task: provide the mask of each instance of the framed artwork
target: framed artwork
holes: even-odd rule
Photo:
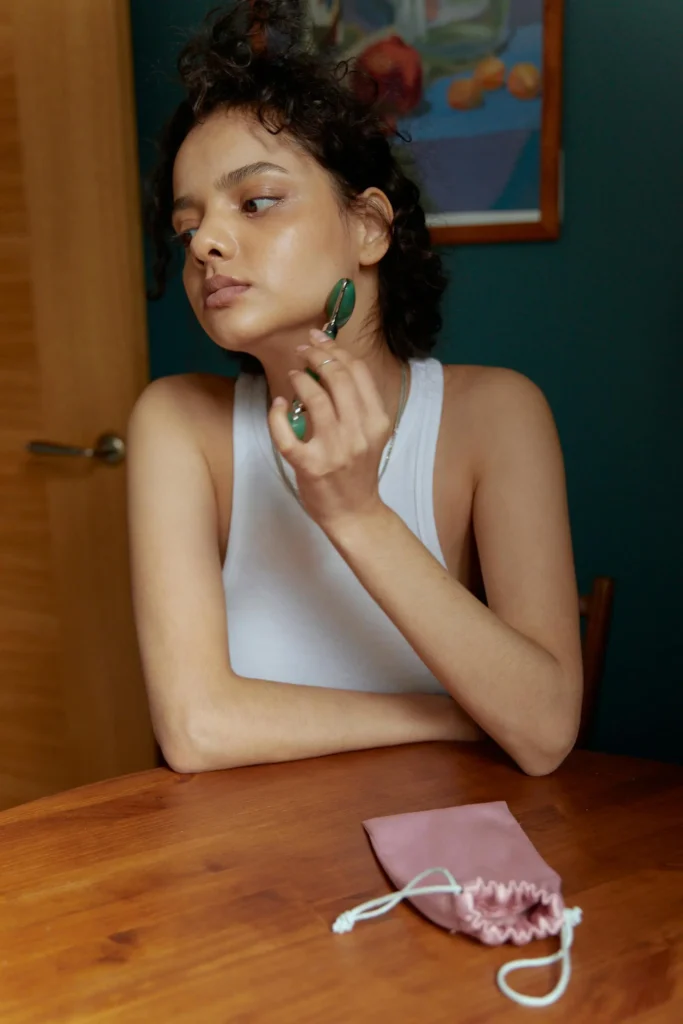
[[[560,226],[561,153],[560,146],[563,0],[301,0],[308,4],[313,45],[333,49],[343,59],[353,60],[373,82],[384,115],[407,141],[399,145],[400,158],[419,185],[433,238],[437,244],[551,239],[558,237]]]

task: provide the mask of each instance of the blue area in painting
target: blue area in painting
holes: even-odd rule
[[[541,99],[521,101],[513,96],[504,88],[485,94],[483,106],[470,110],[453,110],[448,104],[447,97],[448,89],[454,80],[468,78],[472,75],[470,71],[438,79],[425,92],[422,106],[428,109],[422,114],[419,108],[417,116],[404,118],[399,121],[399,129],[408,132],[414,141],[424,141],[444,138],[471,137],[476,135],[518,130],[535,131],[541,126]],[[542,57],[542,26],[534,25],[518,30],[506,48],[498,54],[505,64],[508,73],[516,63],[530,62],[539,67]]]
[[[540,148],[541,136],[540,131],[534,131],[528,138],[512,171],[498,199],[493,208],[497,210],[525,210],[537,208],[539,200],[539,176],[541,155]]]
[[[416,0],[412,3],[400,0],[342,0],[343,43],[353,42],[354,56],[362,55],[363,44],[357,41],[359,30],[369,37],[368,44],[391,29],[420,54],[426,84],[420,101],[410,115],[398,119],[398,127],[411,138],[411,153],[427,209],[433,213],[468,213],[492,210],[538,209],[540,204],[540,136],[542,99],[518,100],[505,87],[484,93],[483,105],[471,110],[455,110],[448,105],[448,91],[453,80],[470,77],[478,57],[494,52],[505,64],[507,74],[517,63],[531,63],[540,69],[543,65],[543,0]],[[410,38],[400,31],[407,7],[423,17],[440,19],[453,40],[453,60],[443,36],[444,28]],[[485,41],[488,17],[489,42],[482,41],[479,53],[456,51],[457,46],[479,34]]]

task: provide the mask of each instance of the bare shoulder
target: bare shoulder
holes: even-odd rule
[[[508,407],[521,409],[534,406],[547,408],[547,402],[541,389],[527,377],[516,371],[506,368],[466,365],[446,365],[444,369],[444,377],[445,401],[448,406],[459,406],[470,414],[480,412],[486,413],[497,407]]]
[[[492,447],[509,449],[510,444],[534,434],[556,439],[554,420],[548,403],[541,389],[527,377],[513,370],[503,368],[465,365],[449,365],[444,367],[444,417],[448,425],[460,438],[466,437],[479,455],[490,454]]]
[[[138,399],[130,420],[128,433],[130,456],[128,469],[130,493],[134,496],[133,506],[138,509],[158,501],[181,508],[191,498],[194,502],[194,515],[197,522],[205,515],[213,530],[222,556],[225,552],[231,513],[232,478],[232,419],[235,383],[233,379],[201,374],[188,374],[157,379],[148,386]],[[203,494],[203,505],[198,501]]]
[[[130,427],[132,432],[145,434],[169,431],[177,435],[178,431],[189,434],[202,444],[209,440],[217,428],[223,429],[231,427],[235,380],[207,374],[183,374],[156,379],[148,385],[138,399],[132,414]]]

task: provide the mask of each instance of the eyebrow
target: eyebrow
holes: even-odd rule
[[[214,182],[214,188],[218,191],[227,191],[241,184],[250,177],[269,171],[273,171],[285,174],[290,174],[283,166],[267,161],[258,161],[240,167],[224,173]],[[195,199],[189,195],[184,195],[179,197],[174,201],[172,209],[173,213],[198,205]]]

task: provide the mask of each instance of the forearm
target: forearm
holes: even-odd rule
[[[350,522],[327,533],[353,571],[458,705],[527,770],[535,774],[555,766],[551,763],[572,719],[572,708],[563,679],[561,666],[552,654],[501,620],[442,567],[397,515],[387,509],[363,522]]]
[[[436,740],[473,740],[480,737],[480,731],[449,696],[422,694],[383,694],[294,685],[264,680],[231,676],[188,715],[184,735],[172,744],[175,755],[168,759],[179,771],[213,770],[251,764],[286,761],[320,756],[345,751]]]

